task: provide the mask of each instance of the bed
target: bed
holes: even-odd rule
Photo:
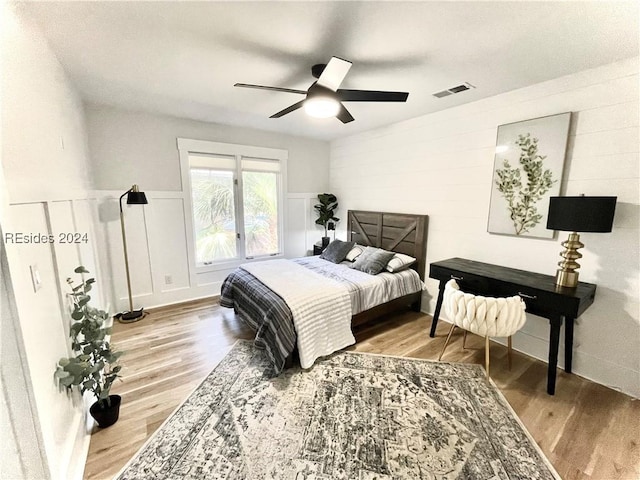
[[[277,374],[290,363],[294,350],[299,356],[301,365],[306,369],[317,358],[355,343],[350,328],[402,309],[420,310],[425,267],[427,216],[421,215],[349,210],[347,217],[348,240],[363,246],[370,246],[414,257],[417,261],[408,269],[395,273],[384,272],[374,276],[349,268],[349,262],[334,264],[315,256],[289,260],[275,260],[246,264],[232,272],[224,281],[219,305],[234,309],[236,316],[256,332],[255,344],[266,351]]]

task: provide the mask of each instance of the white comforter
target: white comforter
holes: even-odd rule
[[[241,266],[284,299],[292,313],[297,336],[297,343],[300,359],[300,363],[303,368],[310,368],[316,359],[332,353],[355,343],[355,339],[351,331],[351,319],[352,315],[350,295],[346,287],[334,280],[323,277],[296,263],[286,260],[271,260],[267,261],[245,264]]]

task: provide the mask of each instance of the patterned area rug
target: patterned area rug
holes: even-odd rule
[[[320,361],[311,370],[290,369],[275,377],[270,374],[268,359],[249,342],[240,341],[183,404],[178,408],[116,478],[122,479],[270,479],[323,480],[355,479],[362,480],[421,479],[551,479],[559,477],[516,418],[500,393],[486,379],[480,365],[451,364],[376,355],[340,352]]]

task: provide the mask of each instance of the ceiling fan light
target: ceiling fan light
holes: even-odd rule
[[[305,112],[309,115],[316,118],[326,118],[335,117],[338,113],[340,109],[340,103],[334,98],[323,96],[314,96],[305,100],[304,105]]]

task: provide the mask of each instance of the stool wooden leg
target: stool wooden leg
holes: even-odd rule
[[[452,324],[451,328],[449,332],[442,350],[438,359],[438,361],[440,361],[442,357],[449,342],[453,332],[456,326],[455,324]]]
[[[464,351],[465,348],[465,345],[468,331],[466,330],[464,330],[463,339],[463,343],[462,347]]]
[[[512,366],[512,336],[509,336],[508,339],[508,369],[511,370]]]
[[[490,347],[489,336],[485,336],[485,364],[486,376],[489,377],[489,373],[490,355]]]

